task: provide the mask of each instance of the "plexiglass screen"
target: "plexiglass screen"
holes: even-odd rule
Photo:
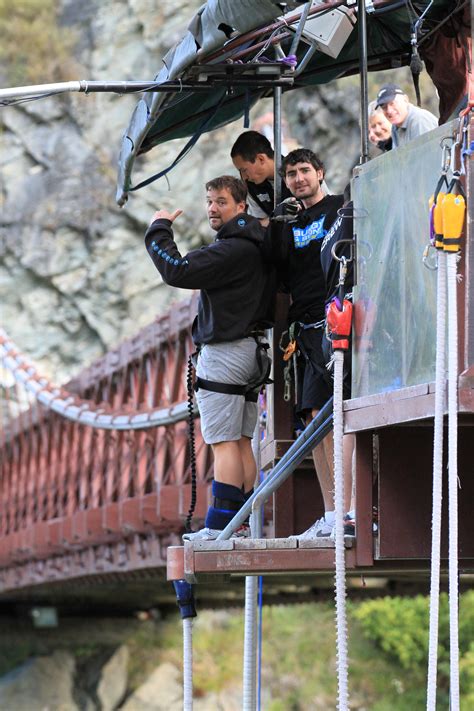
[[[354,227],[357,237],[357,284],[354,290],[355,315],[353,329],[353,398],[433,381],[435,369],[435,337],[436,271],[429,270],[423,263],[423,251],[429,240],[429,197],[434,193],[441,169],[441,139],[452,135],[455,121],[417,138],[407,145],[380,156],[357,169],[357,175],[352,182],[352,194],[354,201]],[[436,264],[435,255],[431,251],[429,263]]]

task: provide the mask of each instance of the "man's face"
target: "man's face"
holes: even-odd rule
[[[398,126],[402,125],[408,114],[408,97],[404,95],[398,94],[394,98],[393,100],[385,104],[381,107],[385,116],[393,125]]]
[[[232,160],[235,167],[239,172],[242,180],[246,181],[250,181],[257,184],[261,184],[267,179],[273,178],[274,161],[265,154],[261,153],[257,154],[254,161],[249,161],[238,155],[233,157]]]
[[[323,179],[324,175],[322,169],[316,170],[312,164],[308,162],[301,162],[294,165],[288,165],[286,169],[285,180],[286,185],[294,197],[303,201],[307,200],[311,200],[319,196],[322,191],[320,183]]]
[[[219,190],[213,189],[209,189],[206,195],[207,211],[209,223],[212,229],[217,231],[225,224],[237,215],[245,211],[246,206],[245,202],[236,202],[228,188],[223,188]]]
[[[384,141],[390,138],[391,134],[391,124],[382,112],[378,111],[371,115],[369,122],[369,139],[371,143],[376,144],[380,141]]]

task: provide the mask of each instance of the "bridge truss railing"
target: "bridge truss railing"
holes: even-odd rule
[[[176,305],[165,315],[92,365],[64,387],[58,388],[40,376],[32,365],[20,354],[3,331],[0,338],[0,568],[63,554],[69,551],[114,542],[141,533],[166,534],[180,530],[188,510],[191,491],[187,423],[186,364],[192,345],[190,328],[196,309],[196,296],[187,301]],[[211,466],[210,454],[201,437],[198,417],[196,421],[198,492],[197,515],[205,510]]]

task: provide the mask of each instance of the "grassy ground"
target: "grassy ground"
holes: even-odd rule
[[[336,708],[336,669],[334,605],[328,602],[285,606],[269,606],[263,608],[262,691],[262,710],[267,711],[324,711]],[[168,661],[182,668],[182,630],[179,615],[171,614],[163,619],[139,621],[135,619],[60,619],[59,627],[51,630],[35,630],[25,621],[3,620],[0,644],[0,676],[35,654],[49,654],[56,649],[66,649],[76,656],[79,671],[90,672],[99,665],[121,644],[126,644],[130,651],[129,690],[137,688],[159,664]],[[359,603],[348,603],[349,682],[351,709],[357,711],[425,711],[426,682],[424,664],[419,670],[403,669],[363,635],[361,627],[351,614]],[[240,608],[228,611],[200,611],[194,625],[194,689],[196,698],[211,692],[241,689],[242,678],[243,636],[243,614]],[[442,688],[439,694],[439,708],[449,708],[446,693]],[[466,696],[461,711],[472,708]],[[474,675],[474,663],[462,673]]]
[[[263,608],[262,687],[265,699],[264,711],[320,711],[336,707],[336,672],[334,606],[330,604],[321,603],[292,606],[278,606]],[[382,656],[372,643],[364,638],[357,623],[351,620],[349,631],[350,684],[351,708],[361,711],[422,711],[425,707],[425,680],[405,671]],[[229,613],[205,611],[199,613],[194,630],[194,683],[196,695],[222,690],[227,686],[239,686],[241,682],[243,643],[243,619],[241,611],[236,610]],[[150,635],[150,627],[145,625],[126,641],[131,651],[130,684],[134,687],[140,684],[157,664],[167,660],[181,666],[181,624],[174,617],[158,623],[155,635]]]

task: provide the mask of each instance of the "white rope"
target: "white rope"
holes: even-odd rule
[[[436,711],[436,705],[438,642],[441,539],[442,484],[444,407],[445,403],[446,357],[446,253],[440,250],[438,254],[437,287],[436,355],[435,390],[434,440],[433,463],[432,535],[429,634],[427,697],[427,711]]]
[[[338,697],[338,711],[348,711],[348,675],[347,642],[346,597],[344,530],[344,484],[343,461],[343,374],[344,352],[337,349],[334,353],[334,417],[333,421],[334,437],[334,481],[335,527],[335,573],[337,652]]]
[[[183,711],[192,711],[193,707],[193,652],[192,643],[193,617],[182,619],[183,629]]]
[[[244,651],[243,674],[243,711],[255,711],[256,705],[256,666],[257,630],[257,608],[258,580],[257,576],[246,576],[245,581],[245,602],[244,625]]]
[[[457,253],[448,253],[447,258],[448,325],[448,465],[449,545],[448,549],[449,561],[449,609],[450,631],[450,711],[459,711],[460,706],[459,691],[459,650],[458,627],[458,483],[457,454],[458,434],[457,430],[458,420],[457,408],[458,366],[457,282]]]

